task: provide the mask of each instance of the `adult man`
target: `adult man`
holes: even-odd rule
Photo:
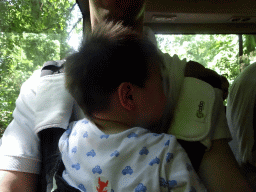
[[[21,93],[17,101],[17,106],[14,115],[15,119],[6,130],[3,139],[0,153],[5,155],[1,157],[0,168],[2,170],[9,170],[0,172],[0,190],[5,191],[34,191],[36,188],[36,181],[40,168],[40,159],[41,159],[38,147],[39,145],[39,139],[33,131],[35,124],[34,108],[35,104],[35,96],[37,85],[39,82],[40,71],[36,71],[33,75],[23,86],[21,90]],[[235,167],[236,163],[234,159],[227,143],[227,140],[220,139],[212,142],[212,149],[208,152],[205,153],[199,172],[207,187],[211,190],[227,191],[231,189],[233,191],[249,191],[243,178]],[[124,21],[124,25],[130,25],[139,32],[143,32],[143,14],[145,6],[145,1],[135,0],[134,1],[121,4],[116,1],[97,1],[89,0],[92,31],[96,25],[105,19],[117,21],[122,20]],[[7,151],[7,146],[10,141],[14,147]],[[24,126],[29,128],[24,130]],[[19,138],[22,134],[23,138]]]
[[[256,147],[255,143],[256,139],[256,101],[256,63],[253,63],[245,68],[241,74],[235,79],[230,89],[230,93],[227,102],[227,119],[233,139],[229,144],[238,162],[246,176],[256,191],[256,186],[255,177],[256,173],[255,169],[256,165]]]

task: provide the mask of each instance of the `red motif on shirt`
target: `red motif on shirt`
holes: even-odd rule
[[[108,186],[108,181],[107,179],[106,183],[101,181],[99,176],[98,181],[99,187],[96,187],[97,191],[100,192],[109,192],[106,190],[103,189]]]

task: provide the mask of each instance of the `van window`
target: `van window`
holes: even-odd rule
[[[82,15],[78,6],[75,0],[63,1],[45,1],[9,0],[7,1],[0,1],[0,85],[0,138],[8,125],[12,119],[12,114],[15,107],[15,103],[21,88],[22,83],[29,78],[34,71],[42,67],[43,63],[47,61],[63,59],[68,53],[71,53],[77,50],[79,43],[82,38]]]
[[[226,76],[231,84],[237,76],[245,67],[254,62],[256,62],[256,54],[255,49],[256,45],[253,35],[243,35],[243,50],[245,54],[239,57],[239,46],[238,35],[233,34],[229,34],[223,35],[224,34],[196,35],[165,35],[157,34],[156,37],[159,48],[165,53],[169,53],[172,57],[172,55],[177,54],[181,60],[185,58],[188,60],[186,61],[192,60],[198,62],[206,67],[214,70],[220,74]]]
[[[256,45],[255,36],[253,35],[242,35],[243,43],[243,50],[244,54],[241,56],[239,56],[239,40],[238,35],[232,34],[214,34],[180,35],[176,35],[157,34],[156,37],[158,45],[162,52],[168,53],[172,56],[175,54],[179,56],[180,59],[187,59],[187,61],[192,60],[198,62],[206,67],[214,70],[220,74],[226,77],[231,85],[235,78],[242,72],[244,68],[253,63],[256,62],[256,54],[255,49]],[[223,104],[226,105],[226,99]]]

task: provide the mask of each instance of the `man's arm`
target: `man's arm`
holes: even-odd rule
[[[35,191],[37,177],[39,173],[40,165],[39,142],[37,136],[33,133],[32,129],[34,126],[33,118],[34,119],[33,109],[35,97],[35,92],[38,80],[40,76],[40,70],[34,72],[32,76],[25,82],[23,84],[20,93],[18,100],[17,98],[16,106],[15,110],[13,114],[14,118],[10,124],[5,131],[1,139],[0,152],[0,192],[13,191],[17,191],[21,192],[26,191]]]
[[[130,27],[138,32],[142,34],[143,28],[143,23],[145,10],[146,0],[121,1],[121,2],[117,0],[107,0],[109,1],[101,0],[89,0],[90,14],[91,22],[91,26],[92,30],[93,30],[95,26],[105,20],[117,22],[122,21],[124,26],[126,26]]]
[[[252,191],[252,189],[240,171],[239,166],[230,148],[226,139],[212,140],[212,148],[204,154],[199,170],[199,174],[205,185],[210,192],[216,192],[214,191],[223,192],[231,191],[234,192],[248,192]]]
[[[14,171],[10,171],[0,170],[0,191],[3,192],[31,192],[36,191],[38,175],[37,174],[29,173]]]

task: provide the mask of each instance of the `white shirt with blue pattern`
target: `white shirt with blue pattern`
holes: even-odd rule
[[[59,146],[65,168],[62,175],[63,179],[70,185],[84,192],[143,192],[178,191],[197,192],[206,190],[195,172],[187,155],[184,150],[179,144],[174,136],[166,134],[155,134],[143,128],[135,127],[117,134],[106,135],[93,124],[84,119],[70,124],[69,128],[62,136],[59,142]]]

